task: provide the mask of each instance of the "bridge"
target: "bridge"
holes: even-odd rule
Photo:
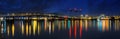
[[[79,19],[77,20],[82,19],[92,19],[90,20],[95,19],[96,20],[100,19],[104,20],[103,19],[120,19],[120,16],[106,16],[102,14],[103,15],[97,16],[87,16],[89,15],[82,16],[84,15],[76,16],[72,16],[62,15],[54,14],[50,14],[36,13],[18,13],[20,14],[16,13],[10,13],[12,14],[0,15],[0,20],[32,20],[30,19],[35,20],[35,19],[40,20],[44,20],[45,19],[52,20],[56,19],[54,20],[58,19],[57,20],[70,19]],[[112,18],[112,17],[113,17],[114,18]]]

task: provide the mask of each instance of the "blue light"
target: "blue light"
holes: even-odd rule
[[[44,28],[44,22],[42,20],[41,25],[41,27]]]
[[[70,20],[68,20],[68,29],[70,29],[71,23],[70,25]]]
[[[102,31],[102,22],[100,21],[98,21],[98,30]]]
[[[3,29],[4,27],[3,32],[6,33],[6,20],[4,20],[3,23],[4,24],[3,27]]]

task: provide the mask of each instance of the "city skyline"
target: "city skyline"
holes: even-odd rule
[[[0,39],[120,39],[120,0],[0,0]]]

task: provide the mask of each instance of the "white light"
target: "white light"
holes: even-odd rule
[[[82,15],[81,15],[82,17],[84,16]]]
[[[1,33],[3,33],[3,28],[1,28]]]
[[[0,20],[3,20],[3,17],[1,17]]]
[[[85,15],[85,17],[88,17],[88,15]]]
[[[2,27],[3,29],[3,25],[2,23]]]

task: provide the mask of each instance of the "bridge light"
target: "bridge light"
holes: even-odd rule
[[[83,17],[82,13],[80,16]]]
[[[103,14],[101,14],[101,16],[106,16]]]
[[[0,20],[3,20],[3,17],[1,17]]]
[[[16,14],[12,13],[13,16]]]
[[[68,16],[64,16],[64,18],[68,18]]]
[[[85,16],[86,17],[88,17],[87,13]]]

